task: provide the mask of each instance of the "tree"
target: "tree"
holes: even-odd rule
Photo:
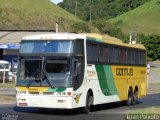
[[[145,48],[146,47],[148,59],[151,60],[155,60],[159,59],[160,51],[160,36],[158,35],[147,35],[149,36],[142,35],[138,35],[138,38],[141,43],[144,44]]]
[[[62,0],[64,1],[58,4],[58,5],[64,9],[72,13],[73,14],[75,14],[75,9],[76,11],[76,15],[82,19],[86,21],[90,20],[88,19],[90,15],[90,7],[92,7],[92,18],[93,20],[102,19],[108,19],[124,13],[137,7],[143,4],[149,0],[77,0],[77,3],[76,0]]]

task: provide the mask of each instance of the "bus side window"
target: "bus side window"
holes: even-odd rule
[[[105,63],[104,62],[104,55],[103,46],[99,46],[99,55],[98,59],[99,57],[99,62]]]
[[[104,55],[104,62],[107,63],[108,61],[108,47],[106,45],[103,49],[104,53],[103,51]]]

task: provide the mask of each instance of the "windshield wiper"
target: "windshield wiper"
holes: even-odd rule
[[[34,80],[30,80],[27,86],[29,88],[34,81],[41,82],[42,82],[43,78],[44,80],[44,75],[43,71],[44,67],[44,62],[45,58],[43,56],[42,60],[42,64],[40,65],[39,63],[39,66],[37,70],[35,71],[34,75],[35,79]],[[41,65],[42,67],[40,67]],[[39,69],[41,68],[41,70]]]
[[[42,80],[42,76],[44,75],[41,75],[41,73],[40,68],[39,70],[38,68],[34,74],[35,79],[34,80],[30,80],[27,86],[29,88],[34,81],[37,81],[38,82]]]
[[[52,83],[49,79],[48,75],[47,74],[46,70],[43,71],[47,79],[47,83],[49,84],[52,89],[55,88]]]
[[[42,65],[41,70],[40,72],[40,66],[39,68],[35,73],[35,78],[37,79],[30,81],[29,82],[27,86],[28,87],[30,87],[33,82],[36,81],[40,81],[41,82],[46,78],[48,84],[52,89],[55,88],[52,83],[49,79],[48,75],[45,69],[45,64],[46,66],[45,62],[45,58],[43,56],[41,67]]]
[[[43,71],[43,72],[40,79],[37,80],[39,81],[41,81],[45,79],[45,77],[41,77],[44,75],[46,76],[46,79],[48,84],[52,89],[55,88],[52,83],[49,79],[48,75],[47,74],[46,70]],[[33,80],[29,81],[29,82],[27,86],[29,88],[34,81],[35,80]],[[36,80],[38,79],[34,79]]]

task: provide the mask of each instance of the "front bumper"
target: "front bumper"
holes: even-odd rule
[[[71,109],[73,108],[72,101],[72,96],[52,96],[36,95],[18,95],[16,96],[17,102],[17,106],[20,107],[30,107],[45,108],[55,108],[60,109],[58,108],[63,109]]]

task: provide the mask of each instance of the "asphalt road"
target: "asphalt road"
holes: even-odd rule
[[[120,102],[116,103],[107,104],[101,105],[97,105],[92,108],[92,112],[88,115],[82,113],[81,110],[81,109],[68,110],[64,110],[48,109],[45,111],[41,111],[41,113],[38,109],[34,108],[17,108],[15,104],[0,104],[0,120],[7,120],[4,118],[9,118],[9,117],[15,120],[29,120],[27,119],[34,120],[57,120],[98,120],[125,120],[126,117],[129,112],[134,110],[143,108],[160,106],[160,93],[158,94],[150,94],[143,98],[138,100],[136,105],[132,106],[124,106],[124,104]]]

